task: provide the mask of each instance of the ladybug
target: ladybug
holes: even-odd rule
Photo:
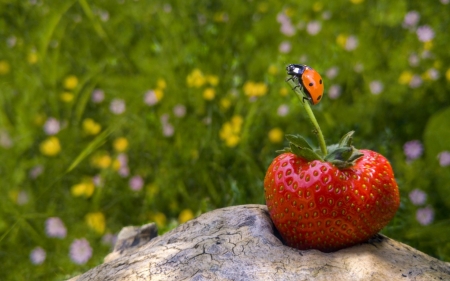
[[[323,96],[324,88],[323,81],[319,73],[310,67],[306,65],[295,64],[291,64],[286,67],[287,74],[292,76],[287,80],[298,80],[298,86],[295,87],[301,87],[307,96],[303,98],[303,100],[307,99],[313,105],[318,104]]]

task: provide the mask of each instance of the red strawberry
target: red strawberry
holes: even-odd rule
[[[304,139],[298,136],[287,136],[291,143],[290,149],[285,149],[284,153],[275,158],[268,169],[264,182],[265,196],[270,215],[276,227],[287,245],[300,249],[316,249],[326,252],[333,251],[366,241],[388,224],[395,214],[399,206],[399,193],[390,164],[386,158],[375,152],[368,150],[356,150],[351,144],[352,131],[342,139],[340,143],[329,148],[330,153],[326,157],[322,157],[312,149]]]

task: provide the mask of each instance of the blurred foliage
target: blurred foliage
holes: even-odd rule
[[[448,51],[449,1],[362,0],[312,1],[145,1],[141,0],[87,1],[2,0],[0,6],[0,172],[2,181],[0,203],[0,261],[4,269],[0,274],[2,280],[43,280],[67,278],[99,264],[110,249],[104,234],[115,234],[124,226],[156,221],[163,232],[192,217],[216,208],[239,204],[264,203],[263,182],[266,169],[278,150],[283,147],[281,133],[300,133],[314,142],[315,138],[306,116],[285,81],[285,66],[290,63],[307,63],[324,76],[326,97],[314,109],[328,143],[337,142],[345,132],[356,130],[355,145],[378,151],[391,160],[400,187],[402,202],[398,215],[382,232],[440,259],[450,261],[449,218],[450,166],[437,156],[450,149],[450,55]],[[69,250],[74,239],[86,238],[93,250],[92,258],[82,265],[74,263]],[[45,223],[49,217],[59,217],[68,231],[64,238],[51,237]],[[39,246],[46,252],[46,260],[37,266],[29,254]],[[424,144],[414,156],[404,145],[414,139]],[[416,204],[410,192],[419,189],[426,198]],[[427,208],[428,221],[419,218],[422,210]]]

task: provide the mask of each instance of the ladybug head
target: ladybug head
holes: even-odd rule
[[[305,70],[306,69],[306,65],[293,64],[289,64],[286,68],[288,76],[289,75],[301,76]]]

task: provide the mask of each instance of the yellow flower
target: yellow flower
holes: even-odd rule
[[[111,166],[112,160],[110,156],[106,153],[101,153],[96,155],[91,158],[91,165],[97,168],[105,169]]]
[[[187,84],[189,87],[193,87],[198,88],[205,84],[206,80],[202,72],[198,69],[194,69],[187,77]]]
[[[433,42],[431,41],[428,41],[424,42],[424,50],[431,50],[431,49],[433,46]]]
[[[114,159],[114,160],[111,165],[111,166],[114,171],[118,171],[121,167],[121,163],[120,163],[119,159]]]
[[[60,95],[60,99],[64,102],[69,103],[73,101],[74,97],[75,96],[71,93],[69,92],[64,92]]]
[[[158,194],[159,192],[159,188],[155,183],[151,183],[146,186],[147,190],[147,195],[151,197],[152,197]]]
[[[336,43],[343,48],[345,48],[348,36],[343,34],[339,34],[336,39]]]
[[[403,71],[400,76],[398,80],[399,84],[406,85],[404,84],[409,84],[413,77],[413,74],[409,71]]]
[[[314,12],[318,12],[322,10],[324,5],[322,5],[324,4],[320,2],[316,2],[312,5],[314,6],[312,7]]]
[[[71,75],[67,77],[66,77],[64,81],[64,88],[70,90],[75,89],[77,87],[78,83],[78,78],[76,76],[72,75]]]
[[[91,197],[95,189],[95,186],[91,178],[86,178],[80,183],[76,184],[71,187],[71,192],[72,196],[77,197],[83,196],[87,198]]]
[[[48,156],[56,156],[61,150],[61,146],[58,138],[54,136],[51,136],[43,141],[40,145],[40,151],[43,155]]]
[[[10,190],[8,193],[8,197],[9,197],[11,201],[16,202],[17,202],[18,197],[19,193],[19,191],[17,190]]]
[[[87,118],[83,120],[82,127],[84,132],[89,135],[94,135],[98,134],[101,130],[101,125],[97,123],[92,119],[91,118]]]
[[[99,234],[103,234],[105,230],[105,218],[102,212],[95,212],[93,213],[89,213],[85,216],[85,220],[88,226],[93,229],[93,230]]]
[[[37,114],[34,119],[34,124],[38,126],[42,126],[45,122],[47,118],[44,114]]]
[[[269,4],[265,2],[261,2],[263,3],[259,3],[257,7],[258,12],[262,13],[266,13],[267,12],[269,8]]]
[[[155,214],[150,216],[150,220],[155,222],[157,225],[157,226],[161,228],[165,226],[167,219],[165,215],[163,213],[159,212]]]
[[[227,18],[227,14],[224,12],[218,12],[214,14],[213,19],[214,21],[219,22],[225,22]]]
[[[278,74],[279,70],[277,66],[275,65],[270,65],[268,69],[268,73],[271,75],[276,76],[274,75]]]
[[[215,90],[212,88],[206,88],[203,93],[203,97],[205,100],[209,100],[210,101],[214,99],[215,97]]]
[[[121,137],[114,140],[113,145],[114,149],[118,152],[123,152],[127,149],[129,144],[127,139],[125,137]]]
[[[253,81],[249,81],[244,84],[243,88],[245,95],[252,97],[257,97],[262,96],[266,94],[268,90],[267,85],[263,83],[251,82]]]
[[[270,142],[275,143],[279,143],[283,141],[283,131],[279,128],[274,128],[269,131],[268,135]]]
[[[286,16],[291,17],[295,15],[296,11],[295,9],[290,7],[291,8],[286,8],[285,11]]]
[[[220,104],[223,109],[226,110],[231,106],[231,101],[227,98],[223,98],[220,100]]]
[[[5,75],[9,73],[10,71],[10,66],[8,62],[4,60],[0,60],[0,75]]]
[[[363,2],[365,0],[350,0],[351,3],[355,4],[359,4]]]
[[[450,82],[450,68],[446,71],[445,76],[448,82],[449,80]]]
[[[234,147],[239,143],[240,139],[240,133],[243,120],[241,116],[236,115],[232,117],[231,121],[223,124],[221,129],[219,133],[220,138],[225,141],[225,144],[229,147]]]
[[[161,90],[164,90],[166,87],[166,81],[163,79],[161,78],[157,80],[157,88]]]
[[[163,90],[159,89],[155,89],[154,92],[156,98],[158,102],[163,98],[164,94]]]
[[[231,122],[233,126],[233,129],[237,131],[238,133],[240,130],[240,128],[243,122],[243,118],[241,116],[237,115],[236,115],[232,117]]]
[[[282,96],[287,96],[289,92],[288,93],[288,89],[283,87],[283,88],[280,89],[279,94]]]
[[[207,82],[212,86],[217,86],[219,82],[219,80],[218,76],[214,75],[207,75],[206,78]]]
[[[30,64],[34,64],[38,61],[38,57],[36,52],[34,51],[32,51],[28,54],[27,59],[28,63]]]
[[[193,214],[192,210],[188,209],[183,209],[179,215],[178,220],[178,222],[181,224],[186,222],[194,218],[194,214]]]

